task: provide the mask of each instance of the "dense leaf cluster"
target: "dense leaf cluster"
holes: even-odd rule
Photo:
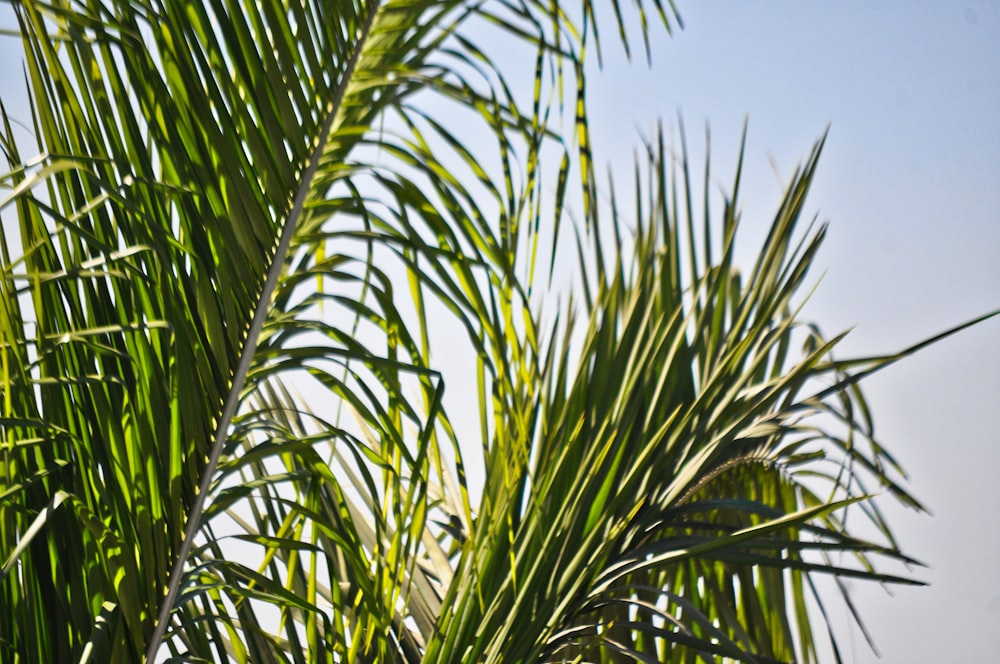
[[[588,131],[583,56],[614,30],[627,50],[637,29],[643,44],[680,23],[672,6],[542,2],[231,0],[19,0],[11,4],[32,99],[31,155],[4,110],[1,144],[10,169],[0,177],[0,662],[222,661],[252,662],[815,661],[816,574],[911,583],[874,567],[878,557],[906,562],[869,495],[883,488],[913,507],[894,460],[876,443],[858,379],[902,356],[835,361],[830,340],[796,318],[802,288],[825,227],[795,233],[822,143],[793,177],[753,269],[743,275],[734,264],[740,173],[717,218],[697,198],[684,146],[676,156],[656,138],[636,165],[633,214],[600,206]],[[477,390],[479,437],[473,441],[448,417],[444,388]],[[576,297],[557,305],[554,286],[570,269]],[[463,352],[465,375],[442,371],[441,358]],[[465,462],[482,453],[482,486],[467,479]]]

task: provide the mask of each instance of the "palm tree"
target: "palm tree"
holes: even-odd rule
[[[0,662],[211,661],[816,661],[817,625],[827,617],[817,576],[916,583],[875,568],[879,558],[908,563],[870,496],[879,489],[916,508],[893,458],[876,442],[858,380],[923,345],[887,357],[835,360],[833,340],[797,318],[798,296],[825,227],[795,232],[823,141],[792,179],[756,263],[744,277],[734,264],[740,170],[717,220],[697,205],[685,147],[674,154],[658,134],[636,160],[634,214],[600,204],[586,122],[584,52],[599,48],[597,7],[546,2],[263,2],[100,0],[74,3],[21,0],[12,4],[25,55],[37,157],[27,157],[4,110],[0,325],[2,463],[0,467]],[[479,436],[469,441],[447,412],[449,390],[477,389]],[[680,23],[675,10],[636,2],[642,40]],[[553,305],[560,280],[575,259],[575,297]],[[626,50],[635,31],[616,1],[611,5]],[[465,348],[463,373],[439,369],[456,345]],[[465,462],[482,453],[482,485],[467,480]],[[503,40],[503,58],[479,43],[491,33]]]

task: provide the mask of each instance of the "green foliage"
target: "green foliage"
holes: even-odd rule
[[[834,344],[797,318],[798,295],[825,228],[795,233],[822,143],[792,179],[753,269],[743,277],[733,263],[740,172],[719,220],[696,217],[686,151],[672,161],[660,138],[636,167],[636,213],[601,218],[588,137],[582,59],[588,43],[599,47],[596,7],[529,2],[239,2],[171,0],[20,1],[11,4],[25,55],[37,157],[25,158],[5,110],[0,292],[0,662],[39,662],[219,661],[253,662],[799,661],[816,660],[816,575],[914,583],[875,568],[878,557],[908,563],[870,497],[880,489],[915,507],[894,461],[875,440],[858,379],[909,353],[852,361],[833,359]],[[480,440],[460,440],[445,408],[441,328],[459,329],[475,363],[462,378],[479,389]],[[569,209],[584,210],[577,232],[580,305],[542,304],[563,259]],[[654,16],[668,29],[680,23],[672,6],[634,4],[647,54]],[[508,83],[521,56],[535,67],[529,96]],[[482,449],[482,494],[466,480],[464,458]],[[499,34],[514,64],[500,63],[478,39]],[[610,8],[627,51],[630,20],[615,0]]]

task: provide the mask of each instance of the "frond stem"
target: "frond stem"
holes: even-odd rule
[[[370,9],[357,43],[333,97],[327,107],[327,113],[288,214],[265,282],[262,289],[222,413],[216,428],[214,442],[185,529],[182,542],[170,576],[170,581],[156,621],[156,626],[145,656],[145,662],[152,662],[164,638],[172,609],[178,595],[184,574],[184,567],[191,550],[196,533],[200,525],[206,499],[225,444],[229,427],[239,405],[240,397],[277,287],[279,277],[299,221],[302,216],[306,199],[319,166],[324,151],[328,143],[346,91],[371,30],[380,5],[380,0],[370,0]]]

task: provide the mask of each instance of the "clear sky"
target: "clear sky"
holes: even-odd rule
[[[782,190],[770,160],[785,179],[829,123],[831,130],[809,207],[832,224],[817,266],[826,273],[805,313],[830,334],[854,326],[840,353],[869,354],[896,350],[1000,305],[1000,4],[996,2],[829,2],[676,0],[687,29],[654,42],[652,71],[640,59],[627,67],[614,46],[606,48],[605,74],[588,80],[597,156],[628,168],[640,130],[648,133],[659,116],[672,124],[679,108],[686,120],[693,159],[703,156],[702,128],[707,121],[713,130],[713,162],[721,180],[728,183],[745,115],[750,123],[743,205],[748,257]],[[1000,434],[996,423],[1000,404],[1000,320],[993,320],[889,369],[866,383],[880,438],[910,473],[912,490],[934,511],[933,519],[884,505],[906,551],[931,565],[917,575],[933,584],[928,588],[897,588],[892,599],[882,589],[854,584],[859,605],[887,662],[1000,662]],[[0,96],[10,111],[21,105],[21,75],[15,39],[0,38]],[[846,642],[846,661],[875,662],[859,632]]]
[[[808,208],[832,223],[817,265],[826,274],[804,313],[830,334],[854,327],[841,349],[860,355],[896,350],[1000,305],[1000,2],[809,2],[677,0],[686,30],[654,43],[652,71],[640,60],[627,68],[613,49],[606,49],[605,77],[588,80],[596,152],[627,167],[638,130],[649,131],[658,116],[672,123],[679,108],[684,115],[692,158],[703,157],[703,124],[711,124],[715,172],[728,183],[745,114],[750,116],[742,221],[750,244],[769,220],[781,191],[769,159],[785,179],[828,124],[832,126]],[[866,383],[880,438],[909,471],[912,491],[934,512],[932,517],[884,505],[906,551],[931,567],[916,574],[932,584],[929,588],[897,588],[891,598],[879,587],[855,583],[856,598],[886,662],[1000,662],[1000,437],[996,418],[1000,405],[1000,320],[992,320],[886,370]],[[856,629],[844,652],[847,662],[876,662]]]

